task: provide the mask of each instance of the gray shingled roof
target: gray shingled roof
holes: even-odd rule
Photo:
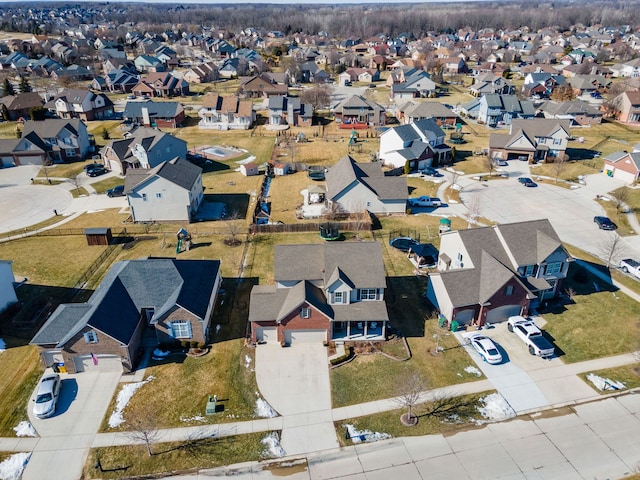
[[[86,325],[95,328],[125,345],[129,343],[139,323],[142,308],[154,308],[156,317],[160,316],[173,306],[178,305],[205,321],[209,298],[212,293],[221,263],[215,260],[181,260],[160,258],[146,259],[122,261],[115,264],[86,303],[60,305],[30,343],[37,344],[54,344],[61,346],[79,332]]]
[[[150,118],[173,118],[183,111],[182,105],[178,102],[154,102],[150,100],[145,101],[128,101],[125,106],[123,114],[123,118],[139,118],[143,116],[143,109],[147,109]]]

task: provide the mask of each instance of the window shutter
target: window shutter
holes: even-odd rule
[[[174,334],[173,329],[171,323],[169,323],[167,327],[168,335],[172,337],[174,337]]]
[[[84,338],[86,343],[91,343],[91,338],[89,332],[85,332],[84,334]]]
[[[192,338],[192,327],[191,322],[187,322],[188,337],[191,338]]]

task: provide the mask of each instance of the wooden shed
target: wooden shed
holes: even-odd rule
[[[112,235],[111,228],[88,228],[84,230],[88,245],[108,245],[112,239]]]

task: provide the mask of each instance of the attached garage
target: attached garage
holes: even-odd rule
[[[277,327],[258,327],[256,330],[256,342],[278,342]]]
[[[455,321],[460,325],[463,325],[471,323],[475,316],[476,310],[474,309],[464,309],[466,310],[461,310],[456,313],[453,319]]]
[[[321,343],[327,340],[327,330],[323,329],[317,329],[313,330],[285,330],[285,342],[289,344],[298,343]]]
[[[42,353],[43,360],[46,367],[48,368],[55,364],[64,363],[64,360],[62,355],[62,351],[58,350],[53,350],[49,351],[46,351]]]
[[[122,361],[119,356],[111,355],[98,355],[94,357],[90,355],[79,355],[73,358],[77,374],[78,373],[89,371],[122,371]]]
[[[630,184],[634,183],[637,179],[637,174],[626,171],[618,168],[613,170],[613,178],[623,181],[626,183]]]
[[[486,323],[498,323],[506,321],[510,316],[520,315],[522,311],[522,305],[506,305],[504,306],[498,307],[488,312],[486,318]]]
[[[43,165],[43,161],[42,156],[38,155],[28,155],[24,156],[19,156],[18,159],[20,165],[34,165],[41,166]]]

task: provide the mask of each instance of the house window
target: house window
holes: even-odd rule
[[[523,275],[526,277],[531,276],[534,274],[535,265],[527,265],[524,269]]]
[[[334,292],[333,295],[333,303],[346,303],[346,299],[345,292]]]
[[[306,308],[301,308],[300,317],[303,318],[307,319],[310,318],[310,308],[308,308],[304,307]]]
[[[546,138],[539,138],[538,140],[538,144],[543,145],[546,143]]]
[[[562,143],[562,139],[558,138],[554,138],[553,143],[555,145],[560,145]]]
[[[360,300],[366,301],[369,300],[377,300],[377,289],[361,289],[360,292]]]
[[[142,200],[146,202],[147,200],[147,195],[148,194],[144,193],[142,195]]]
[[[65,149],[65,156],[68,158],[72,158],[76,157],[76,151],[73,149]]]
[[[176,321],[170,322],[169,327],[169,334],[173,337],[179,339],[185,339],[192,338],[191,323],[185,320]]]
[[[156,199],[157,197],[158,199],[162,198],[162,193],[156,193],[155,197],[156,195]]]
[[[512,295],[514,291],[514,287],[511,285],[507,285],[506,289],[505,290],[505,296],[510,296]]]
[[[84,338],[86,343],[98,343],[98,339],[97,332],[93,330],[84,333]]]
[[[545,271],[545,275],[554,275],[560,273],[562,269],[562,262],[553,262],[555,263],[550,263],[546,265]]]

